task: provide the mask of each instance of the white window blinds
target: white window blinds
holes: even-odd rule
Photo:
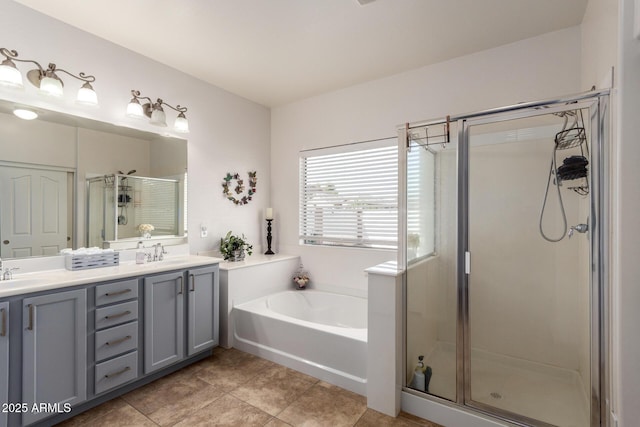
[[[135,211],[136,223],[145,223],[152,224],[155,228],[154,235],[179,235],[178,228],[178,185],[177,181],[146,178],[141,180],[138,187],[140,194],[140,198],[139,205]]]
[[[398,205],[397,199],[398,187],[398,164],[397,149],[394,138],[383,143],[369,144],[359,144],[343,147],[339,150],[317,150],[301,153],[300,164],[300,241],[307,244],[335,245],[397,249]]]

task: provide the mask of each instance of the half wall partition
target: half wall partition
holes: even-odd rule
[[[608,92],[600,91],[549,101],[523,104],[468,115],[413,124],[399,128],[400,177],[405,183],[399,198],[405,210],[401,223],[400,265],[405,265],[405,391],[524,426],[605,426],[607,378],[606,333],[607,271],[603,256],[606,252],[607,189],[606,159],[608,124]]]

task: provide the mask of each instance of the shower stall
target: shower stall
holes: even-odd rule
[[[140,224],[153,224],[153,235],[168,237],[184,235],[184,220],[181,208],[184,204],[183,180],[175,179],[153,178],[119,174],[112,174],[86,179],[87,209],[87,247],[103,247],[104,243],[127,239],[141,239]]]
[[[522,426],[606,426],[607,354],[607,267],[602,256],[607,252],[607,181],[608,91],[594,91],[568,98],[524,104],[438,120],[408,124],[399,129],[400,178],[406,184],[400,193],[401,223],[399,262],[405,266],[405,391],[425,399],[484,414]]]

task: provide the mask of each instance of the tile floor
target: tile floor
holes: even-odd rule
[[[403,413],[396,419],[366,408],[366,398],[277,364],[237,350],[217,348],[212,356],[72,418],[58,425],[67,427],[76,426],[106,427],[127,426],[255,426],[282,427],[286,426],[329,427],[347,426],[441,427],[434,423]]]

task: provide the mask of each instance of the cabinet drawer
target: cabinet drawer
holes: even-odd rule
[[[138,321],[110,328],[95,333],[95,360],[99,361],[137,348],[138,344]]]
[[[95,393],[98,394],[113,388],[137,378],[138,372],[138,353],[136,351],[105,362],[96,364],[95,371]]]
[[[137,320],[138,316],[138,300],[96,309],[95,314],[95,325],[96,329],[101,329],[134,320]]]
[[[95,305],[99,306],[120,301],[126,300],[138,297],[138,282],[136,278],[131,280],[120,281],[114,283],[96,286]]]

